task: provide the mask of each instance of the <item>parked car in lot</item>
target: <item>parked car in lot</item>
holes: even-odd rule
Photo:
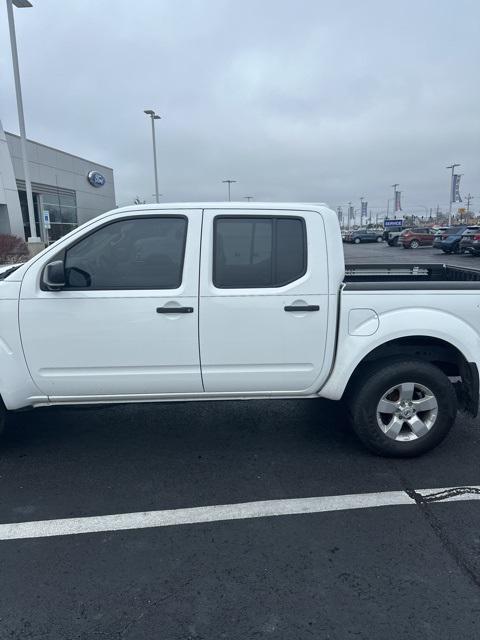
[[[389,246],[394,247],[398,246],[400,237],[403,232],[409,228],[396,228],[393,230],[387,230],[384,234],[384,238]]]
[[[447,228],[443,233],[436,235],[433,245],[434,248],[440,249],[445,253],[449,254],[454,253],[460,253],[462,250],[460,245],[464,232],[468,230],[475,230],[479,228],[475,226],[458,225]]]
[[[415,249],[424,246],[432,246],[435,236],[435,232],[430,228],[426,227],[426,228],[419,227],[408,229],[402,232],[399,237],[399,243],[406,249]]]
[[[479,398],[480,332],[477,301],[480,293],[480,271],[437,264],[345,265],[336,213],[322,205],[205,203],[198,204],[144,205],[113,210],[80,226],[22,265],[5,270],[0,277],[0,429],[9,411],[39,406],[154,401],[305,398],[325,398],[344,401],[359,439],[377,453],[398,456],[415,456],[439,444],[454,423],[457,407],[476,416]]]
[[[472,228],[474,227],[470,227],[466,230],[465,230],[460,241],[460,251],[468,253],[475,255],[480,255],[480,227]]]
[[[345,241],[352,243],[359,244],[363,242],[383,242],[383,236],[382,232],[377,230],[363,229],[358,230],[354,231],[346,237]]]

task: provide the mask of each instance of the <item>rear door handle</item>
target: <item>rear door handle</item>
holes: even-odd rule
[[[157,313],[177,314],[182,313],[184,314],[189,313],[193,313],[194,310],[193,307],[169,307],[163,306],[165,307],[159,307],[156,309]]]
[[[310,305],[298,306],[292,305],[294,306],[285,306],[284,309],[287,312],[306,312],[306,311],[310,312],[319,311],[320,309],[319,305]]]

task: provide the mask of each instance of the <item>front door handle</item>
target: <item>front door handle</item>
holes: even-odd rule
[[[156,309],[157,313],[177,314],[182,313],[184,314],[189,313],[193,313],[194,310],[193,307],[172,307],[162,306],[164,307],[159,307]]]
[[[297,306],[294,305],[290,306],[285,306],[284,309],[287,312],[306,312],[306,311],[310,312],[319,311],[320,309],[319,305],[307,305]]]

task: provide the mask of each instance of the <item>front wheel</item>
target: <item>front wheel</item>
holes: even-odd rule
[[[383,242],[383,238],[382,236],[378,236],[377,239],[377,243],[379,243]]]
[[[7,416],[7,411],[4,405],[2,400],[0,398],[0,437],[3,432],[5,428]]]
[[[447,376],[438,368],[430,363],[419,360],[397,360],[391,363],[379,362],[371,365],[358,376],[352,387],[349,399],[353,428],[362,442],[377,454],[395,457],[412,457],[424,453],[439,444],[447,435],[455,420],[457,407],[455,391]]]
[[[413,249],[417,249],[420,245],[418,241],[416,240],[412,240],[410,244],[410,247]]]
[[[360,244],[361,241],[360,238],[355,238],[354,241],[355,244]]]

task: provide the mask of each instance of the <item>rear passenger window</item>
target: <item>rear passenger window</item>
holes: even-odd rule
[[[216,288],[256,288],[279,287],[298,279],[306,272],[307,260],[306,233],[304,220],[300,218],[286,217],[239,217],[229,216],[215,218],[214,227],[214,250],[213,281]]]
[[[181,286],[187,227],[187,219],[183,217],[173,217],[164,216],[120,220],[104,226],[85,237],[65,252],[65,270],[68,289],[173,289]]]

